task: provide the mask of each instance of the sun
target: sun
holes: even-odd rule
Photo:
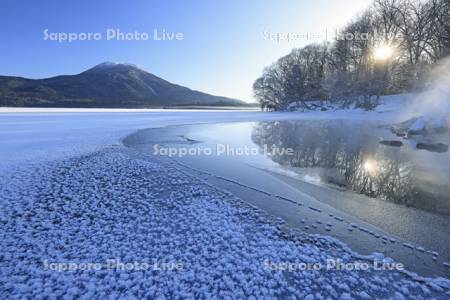
[[[388,59],[393,56],[394,51],[393,47],[386,45],[382,45],[377,47],[376,47],[373,52],[374,59],[378,61],[383,61]]]

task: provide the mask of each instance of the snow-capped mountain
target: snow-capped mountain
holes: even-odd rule
[[[126,108],[169,106],[178,105],[242,105],[243,101],[208,94],[193,90],[186,87],[174,84],[143,70],[132,64],[105,62],[76,75],[69,75],[59,76],[43,79],[29,79],[20,77],[0,76],[0,106],[31,106],[54,107],[115,107]]]

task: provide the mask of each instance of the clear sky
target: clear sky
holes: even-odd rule
[[[343,25],[370,4],[369,0],[190,0],[95,1],[80,0],[76,1],[46,0],[1,0],[0,5],[0,74],[37,78],[41,78],[64,74],[76,74],[104,61],[132,63],[169,81],[209,93],[252,101],[252,84],[265,67],[294,48],[324,39],[325,34]],[[61,42],[44,39],[44,29],[51,33],[98,33],[102,35],[100,40]],[[123,32],[149,33],[149,40],[118,41],[114,38],[107,40],[106,29],[118,29]],[[276,41],[268,39],[264,33],[295,33],[301,35],[308,35],[313,38],[300,37],[293,41]],[[183,40],[154,41],[154,29],[158,30],[160,38],[163,28],[167,32],[179,32],[183,34]]]

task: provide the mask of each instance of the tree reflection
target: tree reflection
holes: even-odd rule
[[[295,122],[284,121],[280,122],[262,122],[257,124],[252,133],[252,141],[261,147],[274,145],[279,148],[294,148],[294,155],[289,155],[276,153],[270,159],[282,165],[303,168],[321,168],[321,181],[330,183],[341,184],[357,192],[373,197],[383,198],[388,200],[411,205],[415,203],[417,193],[415,189],[413,167],[399,149],[380,145],[379,140],[373,133],[373,126],[358,123],[339,121],[319,121]]]

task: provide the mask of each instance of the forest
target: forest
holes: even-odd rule
[[[265,68],[262,75],[253,83],[253,93],[263,110],[287,110],[293,102],[303,109],[308,109],[318,101],[334,102],[345,108],[351,106],[370,110],[378,104],[381,95],[385,95],[419,91],[427,88],[431,83],[430,71],[450,54],[450,0],[375,0],[370,7],[357,16],[339,31],[334,40],[321,43],[310,44],[302,48],[297,48],[271,65]]]

